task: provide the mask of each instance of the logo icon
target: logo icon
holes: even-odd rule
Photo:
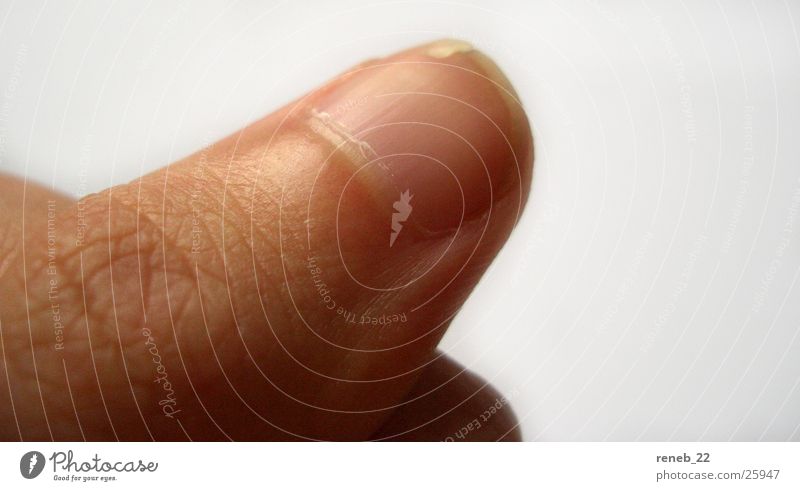
[[[45,458],[43,454],[37,451],[29,451],[23,455],[20,461],[20,471],[23,477],[27,479],[35,479],[42,471],[45,464]]]
[[[393,207],[395,211],[392,215],[391,230],[389,245],[392,247],[399,234],[402,229],[402,224],[407,220],[413,209],[410,203],[413,196],[408,189],[407,191],[401,193],[399,200],[394,202]]]

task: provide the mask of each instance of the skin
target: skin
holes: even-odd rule
[[[483,380],[435,349],[444,331],[517,222],[529,191],[533,152],[529,124],[508,81],[490,60],[460,41],[444,40],[359,65],[317,90],[191,157],[129,183],[75,201],[9,175],[0,178],[0,276],[2,355],[0,389],[0,438],[7,440],[520,440],[511,404]],[[393,203],[408,189],[412,208],[390,247]]]

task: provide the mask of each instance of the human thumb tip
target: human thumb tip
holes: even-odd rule
[[[289,107],[290,118],[321,150],[316,158],[301,159],[309,169],[295,167],[283,183],[301,196],[305,206],[302,215],[303,240],[295,244],[312,262],[294,276],[316,303],[327,304],[334,313],[342,306],[345,316],[332,314],[324,326],[348,324],[347,312],[369,321],[402,313],[415,319],[391,336],[376,336],[381,348],[391,348],[418,338],[421,332],[444,324],[453,315],[504,242],[518,219],[529,191],[533,151],[530,125],[516,93],[499,67],[488,57],[464,41],[445,39],[419,46],[356,67]],[[288,135],[297,129],[291,122],[287,127]]]

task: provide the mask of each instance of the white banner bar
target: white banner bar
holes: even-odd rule
[[[448,489],[464,486],[470,489],[620,489],[708,489],[800,490],[800,443],[613,443],[431,444],[295,443],[8,443],[0,445],[0,480],[3,489],[151,489],[171,489],[188,485],[211,489],[234,485],[238,489],[312,489],[430,489],[433,485]]]

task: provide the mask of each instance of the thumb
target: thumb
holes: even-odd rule
[[[46,253],[34,254],[27,271],[28,292],[47,292],[47,281],[58,278],[60,319],[65,327],[60,348],[53,348],[53,314],[48,296],[28,294],[31,307],[3,318],[3,331],[31,332],[31,346],[48,346],[14,362],[9,370],[38,374],[39,392],[15,389],[34,411],[20,422],[30,436],[45,418],[53,438],[75,438],[79,429],[88,438],[155,439],[287,439],[361,439],[370,437],[400,404],[434,354],[435,347],[449,323],[507,237],[519,215],[530,184],[532,145],[528,123],[507,80],[490,60],[461,41],[440,41],[361,65],[310,94],[195,155],[133,182],[83,199],[59,220],[60,249],[52,274],[47,274]],[[62,388],[69,379],[71,400]]]

